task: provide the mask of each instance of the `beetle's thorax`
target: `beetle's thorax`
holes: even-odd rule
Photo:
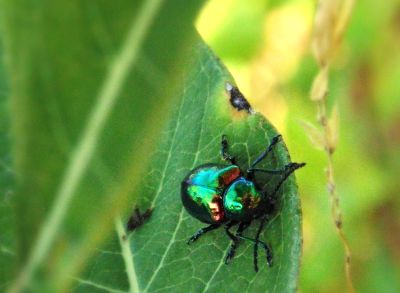
[[[262,195],[257,189],[252,181],[248,180],[244,177],[240,177],[236,179],[228,186],[223,195],[223,206],[225,217],[231,220],[246,221],[250,221],[258,212],[261,206],[262,199]]]

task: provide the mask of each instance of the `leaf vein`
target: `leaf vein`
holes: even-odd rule
[[[122,257],[124,261],[130,287],[130,292],[135,293],[139,292],[139,288],[137,278],[133,261],[133,257],[130,249],[129,242],[126,238],[126,233],[123,226],[122,222],[120,218],[119,218],[115,220],[115,223],[116,229],[122,252]]]
[[[154,272],[149,282],[143,292],[147,292],[156,277],[164,262],[167,255],[168,254],[171,247],[175,240],[176,235],[179,229],[182,222],[183,214],[183,207],[181,207],[178,222],[170,241],[167,247],[157,268]],[[201,143],[201,138],[203,133],[204,123],[204,119],[206,115],[206,111],[210,95],[210,90],[208,86],[208,92],[206,96],[206,99],[202,116],[200,125],[199,137],[197,145],[197,151],[191,167],[191,169],[193,169],[197,163],[199,151]],[[185,99],[183,98],[182,105]],[[186,96],[185,94],[184,97]]]
[[[166,257],[172,245],[175,241],[176,236],[182,222],[183,210],[182,208],[181,211],[179,215],[179,219],[176,227],[172,235],[170,242],[169,242],[164,254],[163,255],[160,262],[158,266],[154,272],[151,279],[150,280],[143,292],[147,292],[154,280],[158,274],[159,271],[162,267],[164,263]]]
[[[82,284],[92,286],[99,289],[102,289],[108,292],[117,293],[127,293],[124,291],[108,287],[101,284],[96,283],[88,280],[77,278],[73,278],[77,281]]]

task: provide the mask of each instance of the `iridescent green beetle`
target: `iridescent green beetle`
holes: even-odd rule
[[[254,268],[258,272],[258,245],[265,249],[268,266],[272,265],[272,253],[268,245],[259,239],[262,230],[274,202],[274,196],[285,180],[297,169],[303,167],[306,163],[289,163],[283,169],[277,170],[258,169],[254,167],[264,160],[280,140],[280,135],[273,138],[270,144],[264,152],[252,163],[247,171],[243,172],[237,164],[235,158],[228,153],[228,142],[224,134],[221,143],[221,152],[222,158],[230,163],[230,165],[217,164],[213,163],[202,165],[190,171],[181,184],[181,196],[184,207],[192,216],[209,225],[198,230],[187,242],[189,244],[195,241],[202,235],[223,225],[227,234],[231,238],[232,243],[225,258],[225,264],[233,258],[240,239],[244,239],[254,243]],[[260,190],[254,176],[255,172],[260,172],[282,176],[270,195],[264,190]],[[261,219],[255,239],[241,235],[254,219]],[[239,225],[235,235],[229,229],[235,225]]]

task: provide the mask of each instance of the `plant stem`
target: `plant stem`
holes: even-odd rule
[[[344,248],[345,254],[345,270],[348,289],[351,293],[355,292],[352,280],[351,269],[351,251],[350,246],[342,228],[343,221],[342,220],[342,213],[340,207],[340,199],[336,191],[336,186],[334,176],[333,155],[335,148],[329,145],[331,131],[330,131],[325,114],[326,112],[326,106],[324,102],[318,108],[320,109],[318,113],[319,114],[321,119],[320,123],[324,130],[325,138],[325,150],[327,157],[327,167],[326,171],[327,179],[327,187],[330,199],[331,199],[331,214],[335,227],[337,233],[341,241]]]
[[[351,251],[350,246],[342,228],[343,224],[339,197],[337,193],[334,175],[333,160],[333,155],[336,149],[338,126],[332,122],[336,119],[337,112],[333,114],[330,121],[327,115],[328,75],[329,71],[329,67],[334,55],[337,51],[350,17],[355,0],[320,0],[317,5],[317,9],[315,17],[315,22],[313,42],[314,55],[319,65],[319,72],[314,81],[310,99],[316,103],[317,109],[317,119],[322,129],[321,135],[324,148],[327,158],[327,169],[326,169],[328,193],[331,200],[331,214],[335,227],[337,233],[342,243],[345,253],[345,268],[348,290],[349,292],[354,293],[354,288],[351,273]]]

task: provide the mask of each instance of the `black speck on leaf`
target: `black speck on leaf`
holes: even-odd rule
[[[225,88],[230,97],[230,102],[233,107],[239,111],[246,110],[249,114],[253,114],[254,112],[249,103],[243,95],[238,88],[227,82],[225,86]]]

